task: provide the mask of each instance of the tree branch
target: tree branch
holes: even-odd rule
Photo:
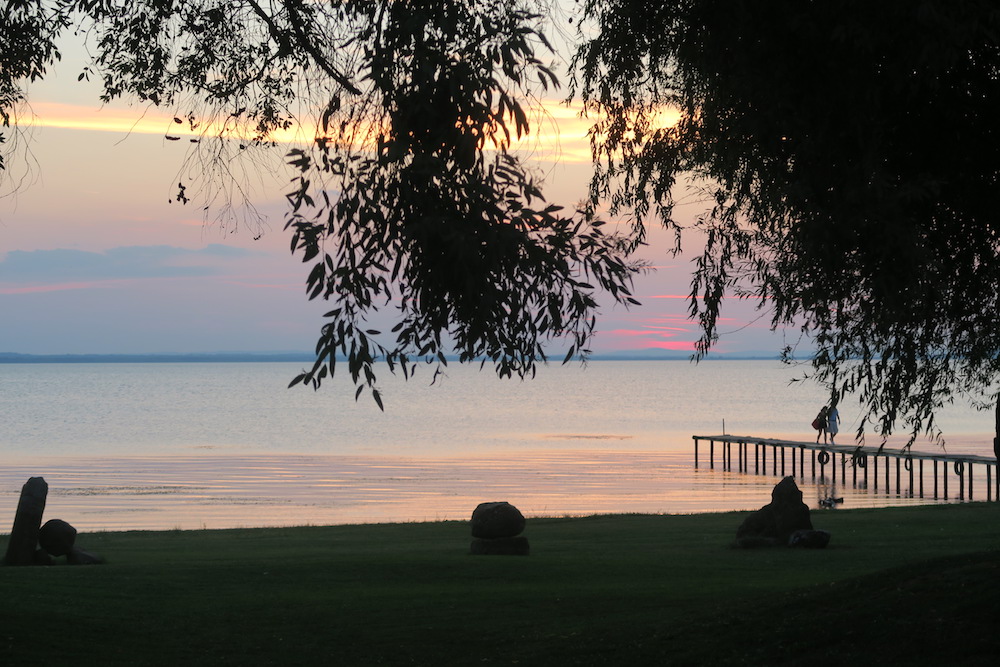
[[[326,58],[318,49],[302,28],[301,15],[291,0],[283,3],[289,14],[289,24],[298,43],[313,59],[316,64],[333,80],[353,94],[359,95],[363,92],[357,87],[345,76],[336,70]],[[249,5],[261,20],[265,22],[272,37],[281,50],[290,50],[287,41],[286,34],[281,31],[270,16],[264,11],[256,1],[248,0]]]

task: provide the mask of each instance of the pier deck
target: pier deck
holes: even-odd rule
[[[846,486],[849,474],[854,487],[862,486],[878,491],[881,480],[885,493],[892,493],[893,479],[896,495],[950,499],[949,481],[957,485],[956,500],[974,500],[974,468],[985,470],[985,500],[1000,500],[1000,477],[997,473],[997,459],[986,456],[925,452],[852,445],[838,445],[733,435],[694,435],[695,467],[699,468],[699,445],[708,444],[708,464],[713,470],[716,466],[716,446],[720,452],[720,465],[723,470],[754,474],[767,474],[805,478],[807,463],[811,468],[811,478],[829,479],[837,483],[838,466],[840,475],[839,484]]]

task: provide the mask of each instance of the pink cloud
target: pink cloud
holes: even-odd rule
[[[655,341],[650,343],[647,347],[667,350],[695,352],[695,343],[692,341]]]
[[[686,325],[683,330],[687,330],[695,323],[692,319],[685,315],[679,315],[677,316],[666,316],[637,319],[643,326],[669,328],[681,328],[679,327],[668,327],[664,325]]]
[[[652,324],[647,324],[644,326],[648,329],[655,331],[673,331],[686,333],[691,330],[686,327],[675,327]]]
[[[664,327],[662,328],[625,329],[608,330],[600,332],[600,339],[610,348],[639,350],[644,349],[655,349],[693,351],[695,345],[694,341],[675,340],[667,340],[675,337],[679,334],[691,335],[689,331],[681,328]]]
[[[666,334],[659,330],[644,330],[622,329],[615,329],[601,332],[603,335],[615,336],[634,337],[639,336],[672,336],[675,334],[666,333]]]

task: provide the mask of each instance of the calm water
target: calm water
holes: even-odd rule
[[[147,529],[465,519],[479,501],[508,499],[529,515],[574,515],[604,512],[696,512],[755,508],[767,502],[775,479],[694,468],[691,435],[726,433],[795,439],[812,438],[808,425],[824,398],[819,388],[807,383],[788,384],[796,369],[765,361],[715,361],[694,365],[687,362],[593,362],[588,366],[546,366],[532,381],[500,380],[473,367],[453,367],[432,385],[426,371],[407,383],[383,374],[384,414],[365,395],[356,403],[348,383],[332,384],[320,391],[285,387],[300,367],[286,364],[134,364],[0,365],[0,530],[9,530],[21,485],[29,476],[42,475],[50,484],[46,517],[64,519],[81,529]],[[941,417],[951,452],[990,454],[992,415],[956,408]],[[921,501],[846,488],[845,507],[898,504]],[[841,441],[849,442],[858,417],[844,405]],[[818,490],[803,480],[805,499],[814,505]]]

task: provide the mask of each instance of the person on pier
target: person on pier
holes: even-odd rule
[[[829,434],[831,446],[835,444],[835,437],[839,431],[839,425],[840,421],[839,412],[837,408],[837,402],[835,398],[832,402],[827,415],[828,418],[827,429],[826,429]],[[826,441],[824,437],[824,444]]]
[[[814,428],[817,429],[817,436],[816,441],[818,445],[821,435],[823,438],[824,443],[826,445],[828,420],[828,406],[824,405],[821,409],[812,423]]]

